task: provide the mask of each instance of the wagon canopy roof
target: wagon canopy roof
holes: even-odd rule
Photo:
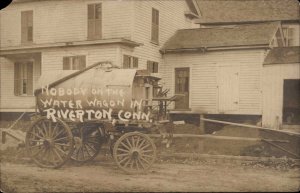
[[[271,64],[287,64],[296,63],[300,63],[300,47],[298,46],[295,46],[291,47],[280,47],[274,48],[269,52],[264,61],[264,65]]]
[[[164,45],[161,50],[163,52],[181,49],[193,49],[210,48],[231,47],[254,46],[269,46],[270,43],[276,32],[279,28],[280,24],[279,22],[267,22],[269,23],[251,24],[247,24],[228,27],[218,27],[206,28],[188,29],[178,30]]]
[[[60,71],[46,72],[42,74],[38,81],[38,89],[35,90],[35,96],[40,92],[42,87],[46,86],[53,87],[59,86],[61,84],[65,84],[70,85],[70,88],[102,88],[112,86],[132,86],[135,76],[137,72],[137,69],[123,69],[113,68],[107,69],[99,67],[97,68],[98,64],[89,66],[83,70],[77,71]]]
[[[201,13],[200,19],[196,23],[209,24],[233,23],[246,22],[269,21],[284,21],[299,20],[299,4],[297,0],[196,0]]]

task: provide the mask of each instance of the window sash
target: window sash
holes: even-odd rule
[[[147,62],[147,69],[149,73],[158,73],[158,62],[148,61]]]
[[[33,11],[22,11],[21,14],[21,42],[24,43],[32,42],[33,40]]]
[[[159,39],[159,11],[153,8],[152,9],[152,17],[151,32],[151,41],[156,42],[154,43],[158,43]]]
[[[123,55],[123,68],[126,69],[134,68],[138,68],[138,58],[133,56],[125,55]]]
[[[25,95],[33,95],[33,62],[29,61],[30,62],[25,62],[15,63],[14,68],[15,66],[14,72],[15,70],[14,83],[14,93],[16,96]]]
[[[63,70],[81,70],[85,68],[86,68],[86,56],[82,55],[80,56],[75,56],[63,57]]]
[[[89,4],[88,7],[88,38],[90,39],[101,38],[102,34],[102,4],[100,3],[96,4]]]

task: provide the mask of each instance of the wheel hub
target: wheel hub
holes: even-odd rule
[[[83,142],[83,140],[79,137],[74,137],[74,139],[75,147],[78,148],[81,146],[82,146]]]
[[[53,140],[49,139],[45,139],[43,142],[44,147],[48,149],[54,146]]]

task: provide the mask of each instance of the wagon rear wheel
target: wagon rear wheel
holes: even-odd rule
[[[147,135],[137,132],[131,132],[125,134],[118,139],[115,144],[113,150],[113,155],[116,162],[119,167],[123,170],[128,173],[143,173],[151,167],[155,161],[156,157],[156,149],[155,145],[151,139]]]
[[[41,117],[34,122],[27,132],[26,136],[26,140],[25,142],[27,151],[29,155],[36,164],[42,167],[51,168],[58,168],[68,161],[73,152],[74,145],[73,142],[73,137],[70,128],[64,122],[57,118],[57,122],[53,122],[45,117]]]
[[[74,146],[75,148],[73,153],[71,157],[71,159],[79,163],[84,163],[88,161],[92,160],[99,154],[104,138],[103,129],[96,126],[81,126],[72,130],[72,131],[74,138]]]

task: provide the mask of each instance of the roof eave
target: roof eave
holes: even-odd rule
[[[202,47],[188,48],[184,48],[166,49],[161,49],[160,51],[162,54],[174,52],[195,52],[202,51],[200,52],[213,51],[229,50],[244,49],[270,49],[270,48],[269,44],[258,44],[256,45],[237,46],[226,46],[208,47]]]
[[[203,19],[199,18],[200,19],[195,19],[195,23],[197,24],[208,25],[226,25],[224,24],[228,25],[241,24],[241,23],[246,24],[261,23],[268,22],[273,22],[278,21],[282,22],[289,23],[293,22],[300,23],[300,19],[299,18],[291,19],[275,20],[264,20],[248,21],[204,21]]]
[[[17,53],[25,51],[34,51],[38,50],[41,51],[42,49],[55,48],[70,47],[83,46],[102,45],[115,44],[119,44],[124,45],[130,47],[137,47],[143,45],[143,44],[129,40],[125,38],[117,38],[115,39],[109,39],[91,40],[79,41],[61,42],[57,43],[39,44],[34,44],[22,46],[4,47],[0,48],[0,52],[1,52],[0,56],[5,56],[5,55]]]

